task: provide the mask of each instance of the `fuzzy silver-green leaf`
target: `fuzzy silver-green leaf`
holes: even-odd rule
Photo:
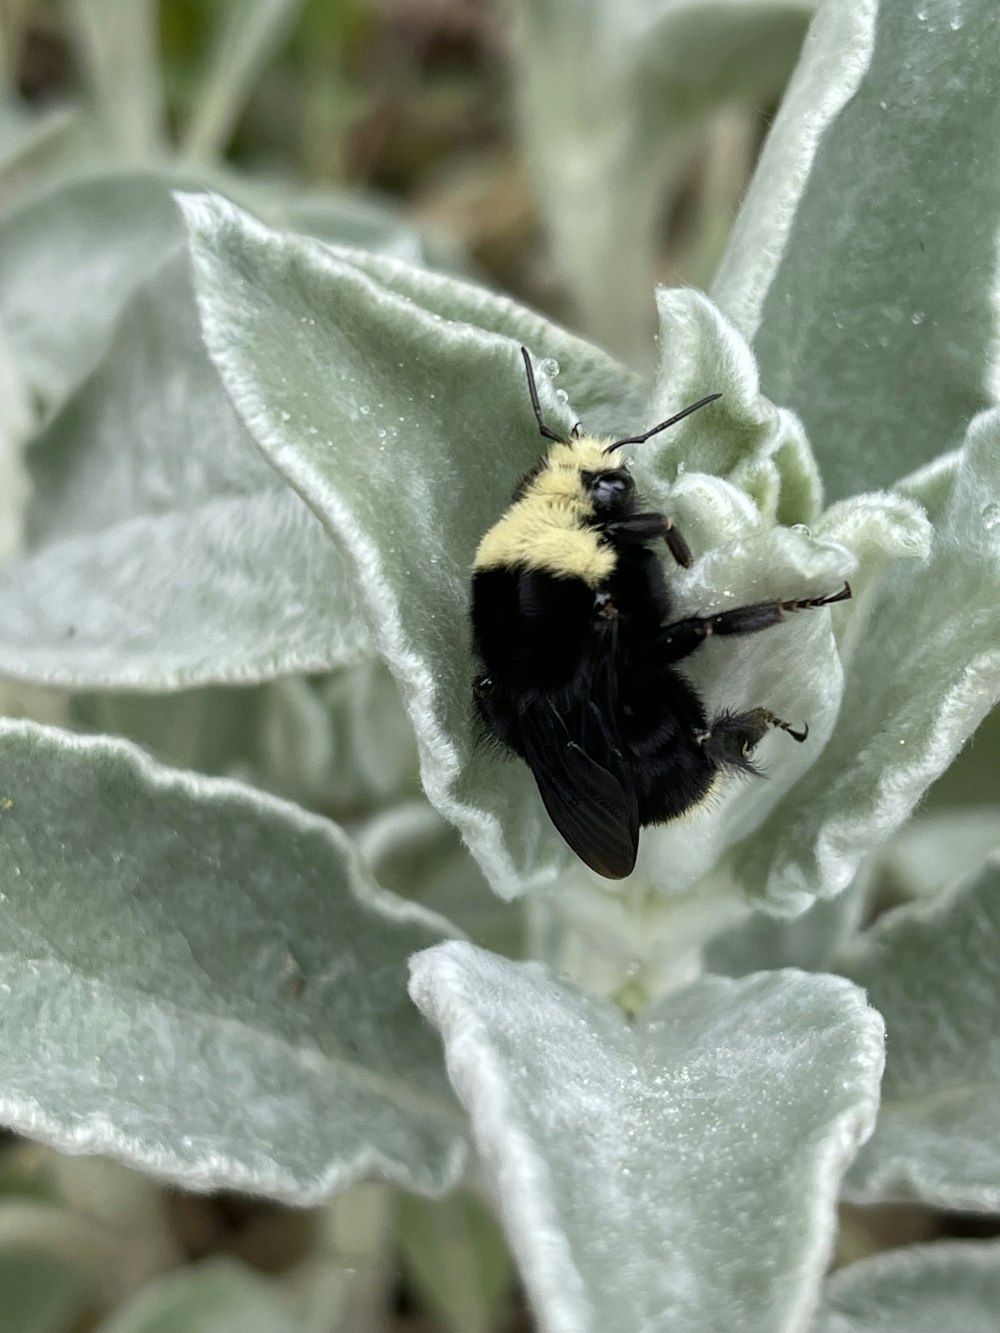
[[[192,1188],[235,1188],[303,1203],[317,1201],[363,1175],[377,1173],[428,1193],[440,1192],[456,1178],[463,1158],[463,1129],[432,1039],[406,996],[406,958],[446,930],[441,920],[376,888],[349,841],[335,825],[234,783],[162,769],[125,742],[89,739],[24,723],[0,724],[4,769],[0,805],[3,938],[0,991],[10,1022],[0,1058],[0,1122],[68,1152],[105,1153]]]

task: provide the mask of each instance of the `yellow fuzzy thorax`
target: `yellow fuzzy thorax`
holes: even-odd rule
[[[582,482],[582,473],[605,471],[610,465],[603,451],[609,441],[584,436],[566,443],[554,444],[547,455],[544,466],[523,494],[483,536],[474,559],[473,569],[518,568],[543,571],[565,577],[575,577],[594,587],[601,585],[614,570],[616,558],[613,548],[601,540],[599,533],[585,523],[594,510]]]

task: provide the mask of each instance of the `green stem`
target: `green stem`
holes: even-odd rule
[[[116,154],[130,160],[142,159],[162,152],[166,143],[163,95],[158,64],[157,11],[155,0],[73,0],[73,19],[85,60],[93,97]]]

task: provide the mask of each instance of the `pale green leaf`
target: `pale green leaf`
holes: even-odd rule
[[[68,106],[56,106],[37,112],[30,112],[19,103],[0,97],[0,198],[6,206],[34,167],[48,158],[55,156],[77,126],[79,112]]]
[[[413,959],[411,993],[443,1036],[451,1079],[470,1113],[475,1139],[539,1324],[546,1333],[596,1333],[625,1327],[637,1333],[728,1329],[737,1310],[740,1333],[779,1333],[799,1329],[814,1306],[833,1236],[835,1198],[842,1171],[873,1124],[882,1059],[882,1024],[859,990],[836,978],[791,972],[762,974],[737,982],[707,978],[646,1009],[629,1025],[614,1007],[553,983],[536,964],[511,964],[463,943],[449,943]]]
[[[412,797],[419,790],[416,742],[394,681],[380,661],[373,660],[317,678],[293,677],[273,682],[261,693],[255,769],[258,782],[288,797],[329,811],[344,810],[352,819],[388,801]]]
[[[714,105],[737,98],[754,101],[778,94],[792,67],[812,5],[798,0],[722,0],[716,3],[691,3],[687,0],[621,0],[613,5],[565,0],[515,0],[511,3],[521,132],[557,263],[587,334],[631,360],[646,361],[652,322],[651,302],[657,229],[688,161],[698,120]]]
[[[46,403],[55,403],[101,358],[120,311],[137,285],[153,273],[177,244],[177,211],[160,177],[153,170],[56,184],[0,218],[0,322],[27,381]]]
[[[97,1333],[266,1333],[303,1333],[302,1326],[295,1320],[275,1285],[232,1262],[218,1260],[212,1263],[174,1273],[149,1286],[113,1317],[99,1327]]]
[[[820,5],[803,43],[799,59],[770,132],[710,294],[746,337],[753,340],[760,327],[764,302],[783,257],[824,136],[854,96],[871,60],[878,0],[838,0]]]
[[[379,883],[402,896],[410,897],[454,923],[471,939],[497,953],[515,957],[524,954],[524,926],[521,905],[505,902],[490,889],[479,868],[450,824],[425,800],[397,804],[373,816],[354,832],[358,846]]]
[[[236,784],[160,768],[124,742],[87,739],[25,723],[5,723],[1,731],[5,761],[0,817],[5,934],[0,983],[11,1018],[0,1058],[0,1121],[66,1151],[107,1154],[191,1187],[241,1189],[304,1203],[320,1199],[360,1176],[376,1173],[427,1192],[439,1192],[455,1179],[462,1163],[462,1129],[432,1040],[405,996],[405,959],[444,929],[439,919],[376,888],[348,840],[336,826]]]
[[[493,1216],[471,1194],[456,1191],[440,1201],[427,1201],[406,1193],[399,1196],[396,1211],[396,1237],[407,1271],[425,1303],[442,1318],[445,1328],[455,1333],[491,1333],[502,1325],[500,1318],[513,1286],[512,1265],[503,1235]]]
[[[68,721],[74,728],[118,735],[133,741],[163,761],[203,773],[233,776],[312,809],[353,821],[390,802],[414,797],[419,789],[415,739],[396,687],[383,664],[375,659],[319,676],[290,675],[254,688],[213,687],[162,694],[98,693],[72,696]],[[453,830],[448,830],[449,872],[460,853]],[[404,874],[402,893],[415,898],[413,877]],[[466,907],[459,894],[450,894],[448,901]],[[434,909],[452,919],[443,904]],[[485,894],[499,908],[495,895]]]
[[[0,1333],[71,1333],[76,1326],[84,1301],[84,1284],[72,1266],[49,1255],[27,1252],[7,1251],[0,1254]]]
[[[224,172],[166,163],[132,170],[104,171],[60,180],[0,218],[0,322],[24,376],[46,404],[55,404],[103,357],[120,312],[137,286],[152,276],[183,242],[183,226],[170,191],[210,183],[298,231],[316,229],[322,237],[401,255],[414,263],[456,265],[455,253],[425,244],[418,230],[390,210],[368,200],[362,207],[352,195],[314,191],[302,196],[282,186]]]
[[[844,663],[843,705],[832,736],[818,761],[755,832],[732,848],[723,867],[753,895],[765,895],[778,910],[801,911],[814,897],[834,894],[847,887],[863,857],[878,847],[906,818],[929,785],[943,772],[1000,694],[1000,413],[979,416],[971,428],[927,558],[898,562],[866,589],[861,586],[839,646]],[[841,509],[836,533],[846,539],[845,512]]]
[[[69,6],[93,99],[114,150],[124,160],[143,160],[165,149],[164,109],[158,58],[158,4],[153,0],[71,0]]]
[[[832,496],[886,484],[960,443],[968,421],[996,395],[996,261],[1000,194],[1000,105],[996,93],[996,52],[1000,38],[1000,14],[993,0],[959,0],[927,5],[905,0],[834,0],[827,4],[770,141],[761,172],[713,294],[753,337],[767,394],[800,412]]]
[[[948,896],[900,908],[882,918],[839,962],[838,969],[864,985],[887,1022],[888,1050],[882,1105],[875,1135],[859,1157],[851,1177],[853,1195],[863,1199],[919,1198],[943,1207],[1000,1211],[1000,1152],[995,1134],[1000,1102],[1000,856],[994,853],[981,869]]]
[[[792,413],[776,407],[761,394],[759,376],[752,352],[742,336],[709,299],[692,288],[660,289],[657,294],[660,334],[660,361],[650,415],[652,421],[664,420],[709,391],[722,393],[722,402],[711,405],[639,451],[636,459],[640,472],[647,468],[672,480],[685,470],[706,472],[725,478],[751,496],[766,521],[808,525],[816,518],[821,506],[821,480],[801,425]]]
[[[883,902],[894,903],[929,897],[951,887],[959,879],[978,869],[992,851],[1000,849],[1000,820],[996,806],[983,804],[964,808],[924,809],[912,818],[887,845],[879,859],[880,895]]]
[[[175,689],[212,682],[249,683],[292,672],[318,671],[361,658],[369,648],[342,557],[305,503],[264,460],[235,412],[200,340],[186,257],[179,253],[131,299],[103,363],[68,399],[28,452],[35,489],[29,516],[29,550],[0,570],[0,673],[77,689]]]
[[[214,47],[202,73],[181,143],[181,153],[195,161],[209,161],[220,155],[225,148],[243,104],[265,64],[280,46],[295,21],[304,0],[231,0],[224,9],[216,10]]]
[[[829,1281],[825,1302],[812,1333],[996,1333],[1000,1296],[1000,1247],[995,1243],[940,1243],[892,1250],[839,1270]]]
[[[132,741],[161,761],[209,775],[225,775],[253,780],[263,746],[261,732],[267,712],[271,685],[259,689],[211,687],[160,694],[95,693],[70,696],[68,722],[73,730],[118,736]],[[291,682],[302,683],[298,676],[273,683],[278,690]],[[279,792],[293,800],[292,792]]]
[[[704,965],[707,971],[728,976],[742,976],[752,972],[796,966],[811,971],[831,971],[833,959],[856,933],[870,900],[871,873],[862,871],[847,889],[832,899],[819,899],[803,912],[792,918],[776,916],[760,910],[752,912],[710,938],[704,950]]]

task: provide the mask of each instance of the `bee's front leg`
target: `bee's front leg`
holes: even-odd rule
[[[664,539],[676,563],[686,568],[691,566],[693,557],[685,539],[667,514],[648,512],[632,515],[627,518],[611,521],[602,525],[602,530],[616,545],[644,545],[657,539]]]

